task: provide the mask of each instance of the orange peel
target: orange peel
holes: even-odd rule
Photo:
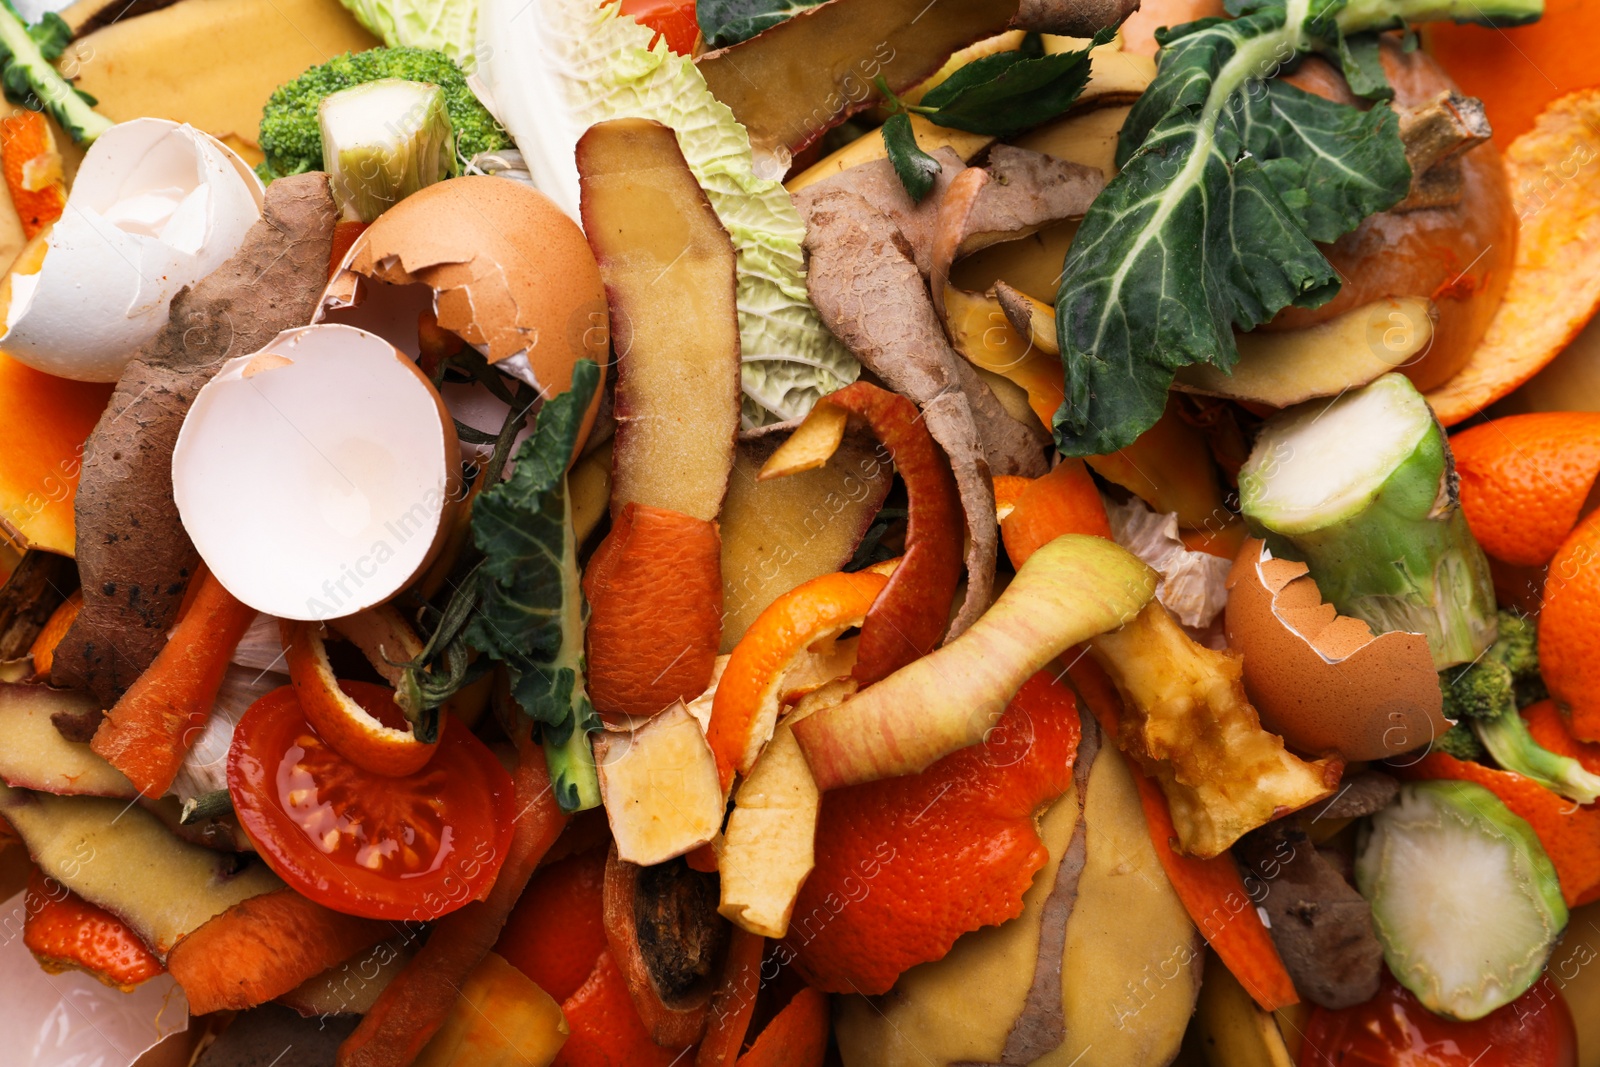
[[[1562,97],[1544,110],[1531,130],[1517,137],[1506,152],[1505,162],[1520,230],[1508,287],[1483,339],[1458,373],[1425,396],[1445,426],[1461,422],[1514,390],[1541,369],[1574,339],[1600,305],[1600,169],[1593,166],[1596,151],[1594,130],[1600,127],[1600,89],[1588,89]]]
[[[397,777],[415,773],[430,760],[438,744],[417,741],[409,726],[387,724],[372,709],[382,710],[383,687],[360,682],[340,682],[332,671],[320,623],[285,619],[279,621],[286,661],[295,692],[308,722],[329,745],[357,766],[376,774]],[[446,729],[448,716],[441,716],[440,735]]]

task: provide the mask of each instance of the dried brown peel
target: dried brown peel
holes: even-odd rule
[[[1425,636],[1397,631],[1375,636],[1363,621],[1341,615],[1323,599],[1304,563],[1268,557],[1261,541],[1247,540],[1230,574],[1226,624],[1229,646],[1242,656],[1244,686],[1265,724],[1301,752],[1336,752],[1351,761],[1388,758],[1421,747],[1451,726],[1441,713],[1442,697]]]
[[[1011,25],[1029,31],[1077,37],[1089,37],[1101,27],[1118,25],[1140,6],[1139,0],[1021,0],[1017,14],[1012,20]]]
[[[925,275],[929,272],[940,204],[951,183],[966,167],[962,159],[948,147],[941,147],[930,153],[942,168],[932,189],[921,201],[913,202],[887,158],[873,159],[809,184],[795,194],[796,204],[805,212],[803,204],[830,190],[842,189],[855,193],[893,221],[900,231],[920,271]]]
[[[1556,100],[1540,116],[1533,129],[1519,136],[1506,152],[1505,162],[1520,230],[1508,287],[1483,339],[1458,374],[1425,395],[1441,422],[1448,426],[1466,419],[1512,391],[1552,360],[1582,329],[1600,305],[1600,169],[1592,165],[1596,158],[1596,129],[1600,129],[1600,89],[1587,89]]]
[[[930,432],[945,451],[955,472],[969,531],[967,597],[947,639],[958,634],[987,607],[998,546],[991,474],[1012,473],[1036,476],[1045,472],[1044,451],[1036,430],[1011,418],[973,369],[947,343],[918,270],[901,245],[894,223],[858,195],[841,189],[822,193],[800,205],[807,222],[808,290],[824,322],[873,374],[923,408]]]
[[[1104,186],[1105,179],[1100,169],[1001,143],[991,150],[985,169],[992,180],[981,189],[963,228],[957,255],[966,255],[992,245],[1026,237],[1054,222],[1082,216]]]

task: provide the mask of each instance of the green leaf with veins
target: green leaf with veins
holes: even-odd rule
[[[1315,41],[1310,4],[1299,0],[1291,8],[1268,6],[1234,21],[1205,20],[1165,33],[1157,78],[1136,103],[1122,131],[1117,160],[1122,171],[1093,202],[1068,253],[1056,307],[1067,394],[1054,422],[1058,446],[1069,455],[1101,454],[1123,448],[1159,419],[1175,370],[1200,361],[1229,371],[1238,357],[1232,332],[1260,325],[1286,306],[1319,307],[1338,292],[1339,279],[1318,248],[1404,197],[1411,177],[1394,112],[1383,106],[1364,112],[1314,96],[1270,77]]]
[[[881,131],[888,157],[903,186],[914,202],[919,202],[931,191],[941,170],[941,164],[918,146],[908,115],[902,111],[891,116],[884,124]]]
[[[708,48],[717,48],[739,43],[808,9],[819,5],[824,0],[699,0],[696,9],[697,21]]]
[[[481,604],[466,625],[464,637],[471,646],[507,665],[513,699],[523,712],[541,725],[559,800],[567,811],[583,805],[577,794],[587,792],[594,769],[559,766],[553,750],[565,750],[571,760],[573,732],[599,729],[599,720],[585,692],[584,629],[587,611],[580,587],[566,473],[588,405],[599,383],[598,365],[585,359],[575,366],[571,389],[546,401],[538,414],[534,431],[517,452],[511,477],[483,492],[472,505],[472,535],[485,557],[479,568],[482,579]]]
[[[1089,46],[1081,50],[1044,55],[1038,47],[997,53],[966,64],[925,94],[915,110],[937,124],[1007,139],[1065,113],[1086,86],[1090,75],[1090,48],[1110,42],[1115,30],[1100,30]],[[1024,42],[1039,40],[1032,34]]]

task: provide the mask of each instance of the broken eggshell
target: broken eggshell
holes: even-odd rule
[[[461,490],[456,429],[437,392],[411,359],[380,337],[348,326],[325,324],[284,331],[258,353],[230,360],[198,394],[185,420],[173,454],[174,496],[184,525],[203,560],[226,589],[244,603],[270,615],[299,620],[336,619],[384,602],[401,590],[430,563],[443,541]]]
[[[1280,734],[1291,747],[1310,754],[1338,753],[1350,762],[1393,758],[1429,744],[1452,725],[1442,714],[1442,694],[1425,636],[1398,630],[1375,636],[1364,622],[1339,614],[1323,600],[1304,563],[1273,557],[1260,539],[1246,540],[1229,576],[1225,621],[1228,645],[1242,656],[1244,688],[1268,729]]]
[[[536,387],[547,397],[569,390],[575,362],[588,358],[605,367],[609,346],[607,298],[594,257],[580,228],[545,195],[514,180],[479,175],[460,177],[431,185],[389,209],[361,234],[325,292],[318,321],[347,323],[375,331],[402,350],[415,352],[417,312],[427,307],[427,291],[407,293],[397,287],[427,286],[438,325],[465,339],[501,370]],[[580,434],[580,444],[594,422],[602,391],[597,389]]]
[[[187,125],[157,118],[142,118],[116,125],[96,139],[77,171],[62,218],[36,240],[44,243],[24,250],[4,284],[5,334],[0,340],[6,354],[45,373],[82,381],[115,382],[136,350],[165,325],[172,296],[215,271],[237,251],[248,229],[259,219],[264,188],[245,163],[222,142]]]

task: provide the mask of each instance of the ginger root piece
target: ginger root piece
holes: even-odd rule
[[[227,359],[256,351],[284,329],[310,323],[327,276],[336,212],[324,174],[311,173],[275,181],[266,194],[262,218],[250,229],[238,253],[214,273],[173,298],[169,323],[132,358],[87,445],[76,503],[78,569],[85,589],[83,611],[56,650],[52,678],[55,685],[90,689],[108,707],[151,662],[165,641],[198,556],[181,524],[172,492],[171,455],[181,424],[196,394]]]
[[[958,636],[988,606],[998,545],[991,477],[995,474],[1042,475],[1047,470],[1043,446],[1036,429],[1013,419],[970,364],[950,348],[919,272],[892,220],[856,193],[843,189],[824,189],[796,200],[807,225],[806,247],[810,255],[807,289],[825,324],[875,374],[896,391],[914,400],[923,411],[929,431],[951,460],[969,529],[967,596],[945,640]]]

